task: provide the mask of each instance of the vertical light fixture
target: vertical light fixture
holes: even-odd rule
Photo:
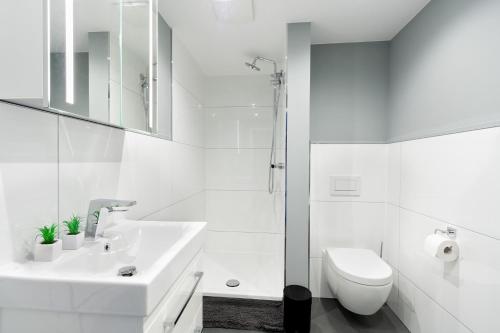
[[[45,81],[46,87],[46,106],[50,106],[51,86],[50,88],[51,78],[50,71],[51,65],[51,1],[47,0],[46,5],[46,62],[46,83]]]
[[[66,99],[66,103],[70,104],[74,104],[74,37],[74,17],[73,0],[65,0],[65,77]]]
[[[153,76],[153,47],[154,49],[153,40],[154,36],[153,25],[153,0],[149,0],[149,71],[148,76],[149,80],[148,85],[149,83],[149,95],[148,97],[149,101],[148,106],[149,104],[148,117],[148,124],[150,129],[153,130],[154,120],[153,122],[154,117],[153,110],[153,81],[154,83]]]

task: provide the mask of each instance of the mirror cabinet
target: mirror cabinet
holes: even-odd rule
[[[2,0],[0,7],[0,19],[12,22],[13,31],[0,33],[0,41],[4,46],[9,45],[11,52],[0,66],[3,75],[0,79],[0,99],[92,121],[151,134],[171,140],[172,80],[172,31],[168,24],[159,13],[156,0],[29,0],[20,2],[16,0]],[[16,85],[9,82],[25,82]],[[17,80],[8,80],[15,75]]]

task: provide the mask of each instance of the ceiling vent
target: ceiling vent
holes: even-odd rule
[[[254,21],[254,5],[253,0],[212,0],[215,15],[218,21],[226,23],[242,24],[243,23],[250,23]]]

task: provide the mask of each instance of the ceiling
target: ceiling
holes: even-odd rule
[[[207,75],[245,75],[251,72],[242,64],[257,55],[277,59],[283,61],[285,53],[286,31],[286,22],[312,22],[312,40],[314,44],[356,42],[391,40],[430,0],[258,0],[254,0],[254,21],[249,23],[222,22],[217,20],[211,0],[159,0],[159,8],[162,15],[173,29],[175,35],[189,50]],[[228,1],[249,1],[247,0],[224,0]]]

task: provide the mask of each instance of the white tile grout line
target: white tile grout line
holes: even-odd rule
[[[201,103],[201,96],[196,96],[193,92],[178,81],[178,79],[177,79],[172,76],[172,82],[174,83],[181,88],[192,98],[200,105],[203,105],[203,103]],[[172,88],[172,103],[173,101],[173,90]],[[172,112],[173,110],[173,102],[172,104]]]
[[[377,201],[357,200],[310,200],[310,203],[357,203],[376,204],[389,204],[385,201]]]
[[[420,215],[438,222],[444,224],[457,227],[476,234],[485,237],[498,241],[500,241],[500,238],[495,237],[475,230],[473,230],[467,227],[465,227],[459,224],[449,222],[445,220],[425,214],[402,206],[396,206],[403,210],[405,210],[412,213]]]
[[[270,150],[270,147],[238,147],[205,147],[205,150],[238,150],[236,151],[243,150]]]
[[[212,111],[216,109],[261,109],[265,108],[270,110],[260,110],[263,111],[268,112],[272,112],[273,105],[264,105],[266,104],[261,105],[255,104],[257,105],[216,105],[218,106],[211,105],[207,106],[203,106],[203,109],[208,111]]]
[[[150,216],[155,214],[163,210],[173,207],[173,206],[193,198],[196,196],[201,194],[205,192],[205,190],[200,190],[202,191],[195,192],[184,198],[176,201],[170,204],[152,212],[147,214],[140,218],[139,219],[139,220],[143,220],[149,217]]]
[[[234,233],[253,234],[259,234],[272,235],[276,235],[280,236],[280,235],[284,236],[284,232],[270,232],[252,231],[232,230],[217,230],[211,229],[208,227],[207,226],[207,231],[218,233]]]
[[[264,189],[226,189],[208,188],[203,189],[208,192],[208,191],[213,192],[263,192],[268,193],[268,191]],[[273,194],[282,194],[285,192],[281,191],[274,191]],[[272,195],[270,194],[269,194],[270,196]]]

